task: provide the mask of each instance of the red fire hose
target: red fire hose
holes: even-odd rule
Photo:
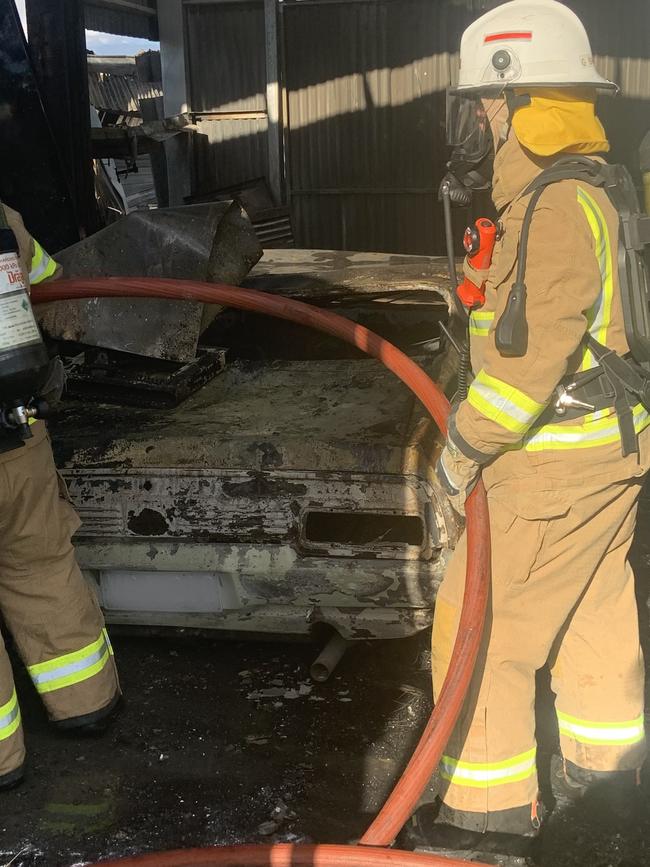
[[[210,847],[159,853],[101,862],[95,867],[376,867],[383,864],[389,867],[467,867],[468,861],[382,848],[338,845],[304,845],[284,844],[262,845],[248,844],[225,847]],[[488,867],[477,862],[471,862],[472,867]]]
[[[479,484],[467,502],[467,570],[462,612],[449,668],[438,700],[408,766],[382,809],[360,841],[363,846],[298,846],[283,844],[260,846],[220,847],[156,854],[103,862],[104,866],[207,867],[242,865],[272,867],[330,867],[335,864],[362,867],[380,864],[439,867],[453,867],[467,862],[376,847],[389,846],[412,813],[439,761],[460,713],[477,658],[484,623],[490,579],[490,535],[487,502],[483,486]],[[36,303],[96,297],[154,297],[217,304],[266,314],[313,328],[344,340],[379,360],[403,382],[423,404],[444,434],[450,406],[443,392],[415,362],[390,343],[368,329],[332,312],[297,301],[237,287],[180,280],[144,278],[99,278],[56,281],[34,286],[31,299]]]

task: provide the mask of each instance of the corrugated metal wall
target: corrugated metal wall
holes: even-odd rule
[[[306,246],[413,252],[430,251],[443,230],[436,192],[447,160],[443,129],[445,93],[455,59],[449,52],[473,14],[463,5],[417,0],[358,0],[344,3],[299,1],[283,3],[289,183],[296,241]]]
[[[621,95],[615,98],[603,98],[599,104],[599,113],[605,123],[612,146],[611,160],[625,163],[637,176],[639,165],[638,150],[641,139],[650,128],[650,2],[646,0],[626,0],[620,3],[609,0],[570,0],[566,4],[578,14],[587,26],[599,71],[621,86]]]
[[[190,98],[191,109],[196,114],[202,135],[193,137],[193,195],[201,195],[257,177],[264,177],[267,172],[267,138],[264,9],[262,0],[208,4],[187,4],[186,9],[186,25]]]
[[[420,253],[443,252],[443,224],[436,192],[448,158],[444,142],[444,91],[449,84],[462,31],[483,9],[499,4],[492,0],[285,0],[280,4],[287,185],[296,242],[301,246]],[[195,147],[194,192],[198,194],[267,174],[267,144],[265,111],[264,22],[262,2],[187,6],[188,50],[193,111],[203,112],[201,123],[210,135]],[[650,3],[646,0],[627,0],[623,5],[609,0],[572,0],[568,3],[586,22],[603,72],[621,82],[625,99],[604,101],[601,110],[614,145],[613,157],[634,166],[639,142],[650,124],[649,106],[650,92]],[[216,121],[210,112],[237,110],[249,113],[247,117]]]

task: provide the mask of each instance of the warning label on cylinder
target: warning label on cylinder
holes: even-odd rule
[[[0,293],[0,351],[11,349],[40,340],[40,335],[31,306],[24,291],[20,291],[11,296]]]
[[[13,253],[0,254],[0,296],[18,291],[22,291],[27,292],[27,288],[24,275],[17,254]]]
[[[17,254],[13,253],[0,254],[0,351],[11,349],[39,341],[40,335],[29,299],[24,275]]]

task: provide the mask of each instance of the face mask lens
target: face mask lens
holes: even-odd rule
[[[483,159],[489,151],[491,146],[491,134],[487,117],[481,98],[453,93],[447,93],[447,144],[451,147],[462,152],[465,159],[469,162],[477,162]]]

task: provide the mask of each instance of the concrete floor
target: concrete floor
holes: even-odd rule
[[[51,731],[24,672],[17,669],[29,751],[29,779],[23,787],[2,797],[0,804],[0,867],[72,867],[104,857],[194,845],[268,840],[337,842],[355,839],[369,823],[405,763],[430,709],[426,637],[394,643],[360,644],[347,656],[334,678],[324,686],[311,683],[308,670],[316,649],[306,644],[230,642],[177,634],[167,637],[113,636],[128,706],[115,728],[103,740],[74,740]],[[650,866],[650,779],[643,786],[644,809],[641,815],[615,817],[595,799],[551,820],[539,857],[540,867],[640,867]],[[650,583],[650,503],[645,502],[635,552],[644,636],[648,639],[646,602]],[[541,766],[545,764],[555,744],[553,729],[542,726]],[[547,695],[541,702],[541,719],[545,719],[550,703]]]

